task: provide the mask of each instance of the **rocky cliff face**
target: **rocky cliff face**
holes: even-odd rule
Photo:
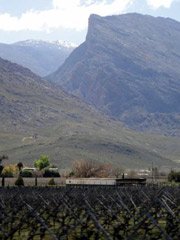
[[[86,101],[94,105],[110,115],[123,121],[126,125],[135,129],[154,131],[161,133],[176,135],[180,135],[180,122],[179,118],[180,108],[180,43],[180,23],[173,20],[159,17],[157,18],[136,14],[125,14],[125,15],[102,17],[96,15],[92,15],[89,20],[89,28],[85,42],[76,49],[73,52],[65,62],[49,79],[59,84],[68,91],[83,98]]]

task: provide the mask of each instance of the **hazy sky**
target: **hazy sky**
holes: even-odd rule
[[[30,39],[55,40],[63,40],[79,44],[84,41],[86,34],[89,15],[93,13],[103,16],[131,12],[135,12],[157,16],[170,17],[180,22],[180,0],[0,0],[0,42],[13,42],[21,40]]]

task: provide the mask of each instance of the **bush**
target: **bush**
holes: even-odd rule
[[[43,176],[44,177],[60,177],[60,175],[58,171],[54,171],[49,169],[45,169]]]
[[[3,170],[1,175],[4,177],[12,177],[17,174],[18,174],[18,170],[16,166],[14,165],[8,165],[6,166],[5,166]]]
[[[52,186],[56,185],[55,180],[54,182],[54,178],[51,178],[48,183],[48,185]]]
[[[21,173],[21,176],[24,177],[29,178],[33,177],[33,173],[32,172],[27,170],[23,170]]]
[[[69,177],[74,177],[75,175],[76,174],[72,171],[69,173]]]
[[[18,186],[24,186],[24,181],[22,177],[20,175],[15,182],[15,185]]]
[[[171,171],[168,176],[168,181],[172,182],[172,181],[176,182],[180,182],[180,172],[177,172]]]

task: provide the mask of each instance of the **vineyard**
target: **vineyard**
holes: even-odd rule
[[[97,187],[44,187],[0,188],[0,239],[5,240],[34,240],[38,239],[53,240],[94,239],[119,239],[140,240],[157,239],[180,240],[180,187],[174,187],[140,186],[124,187]]]

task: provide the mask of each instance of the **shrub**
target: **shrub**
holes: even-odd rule
[[[49,169],[45,169],[44,174],[43,172],[43,177],[60,177],[60,175],[58,171],[51,170]]]
[[[74,177],[75,175],[76,174],[72,171],[69,173],[69,177]]]
[[[20,175],[15,182],[15,185],[18,186],[24,186],[24,181],[22,177]]]
[[[54,182],[54,178],[51,178],[48,183],[48,185],[52,186],[56,185],[55,180]]]
[[[176,182],[180,182],[180,172],[171,171],[168,176],[168,181],[172,182],[172,181]]]
[[[33,177],[33,173],[32,172],[27,170],[23,170],[21,173],[21,176],[24,177],[30,178]]]

